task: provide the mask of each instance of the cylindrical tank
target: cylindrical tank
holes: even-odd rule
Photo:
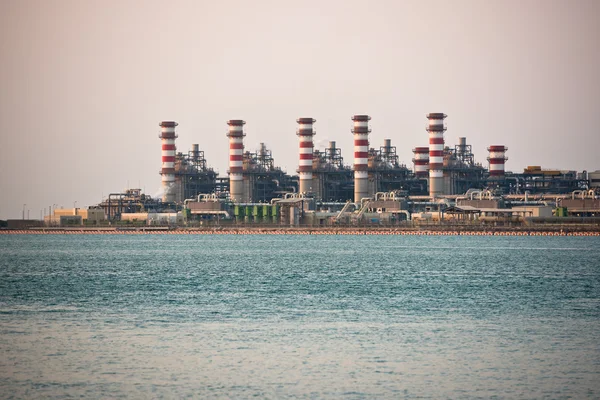
[[[192,152],[193,160],[198,160],[199,156],[199,144],[192,144]]]
[[[502,145],[493,145],[488,147],[489,157],[488,156],[489,166],[489,172],[491,178],[503,178],[505,174],[505,162],[507,159],[505,156],[505,152],[509,149]]]
[[[162,199],[163,202],[171,202],[175,201],[175,190],[174,186],[175,180],[175,157],[176,151],[175,140],[177,136],[175,133],[175,128],[178,124],[173,121],[162,121],[159,125],[161,128],[161,133],[160,135],[162,147],[162,167],[161,171],[162,181],[162,190],[163,194]]]
[[[313,130],[313,124],[317,121],[312,118],[297,118],[298,127],[297,134],[299,138],[299,167],[297,171],[299,175],[299,193],[306,193],[313,191],[312,185],[313,177],[312,173],[313,167],[313,137],[315,133]]]
[[[429,123],[427,127],[429,134],[429,191],[430,197],[434,198],[444,194],[443,168],[444,148],[444,138],[443,134],[446,129],[444,122],[447,115],[442,113],[429,113],[427,116]]]
[[[243,139],[245,135],[243,128],[245,121],[241,120],[229,120],[227,123],[229,127],[227,135],[229,139],[229,172],[230,186],[230,197],[232,202],[237,203],[242,202],[244,197],[243,182],[243,154],[244,150]]]
[[[427,178],[429,173],[429,147],[417,147],[413,149],[414,156],[413,160],[414,166],[414,170],[416,177],[421,178]]]
[[[352,131],[354,138],[354,185],[354,200],[356,203],[360,203],[361,199],[369,196],[368,185],[368,153],[369,143],[368,136],[370,132],[370,129],[368,125],[371,117],[367,115],[354,115],[352,118],[354,125]]]

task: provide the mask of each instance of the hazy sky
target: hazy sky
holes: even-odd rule
[[[371,146],[378,147],[389,137],[403,162],[412,167],[412,147],[427,145],[426,112],[448,113],[446,143],[453,146],[462,135],[473,145],[476,161],[486,164],[487,146],[500,143],[509,147],[507,170],[520,171],[527,165],[579,170],[600,170],[600,132],[597,121],[600,111],[600,1],[371,1],[108,1],[0,0],[0,218],[20,218],[24,202],[32,217],[39,218],[41,208],[54,204],[83,207],[97,203],[111,192],[141,186],[150,196],[158,192],[161,149],[158,124],[162,119],[179,121],[177,150],[186,152],[198,142],[210,165],[224,176],[228,158],[227,119],[246,119],[246,149],[255,150],[262,141],[272,150],[277,165],[294,175],[298,164],[296,118],[305,116],[316,118],[316,148],[324,148],[328,140],[336,140],[348,165],[352,162],[351,114],[372,115]]]

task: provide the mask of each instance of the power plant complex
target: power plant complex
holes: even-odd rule
[[[428,146],[414,148],[413,169],[399,163],[390,139],[386,139],[379,149],[372,148],[369,139],[371,117],[367,115],[352,116],[354,144],[353,166],[344,165],[340,150],[333,141],[323,150],[315,149],[313,139],[316,133],[314,127],[316,120],[312,118],[297,118],[297,134],[299,141],[298,176],[291,176],[274,166],[271,153],[262,142],[257,154],[244,150],[244,120],[229,120],[227,134],[229,141],[229,166],[227,178],[219,178],[213,170],[207,167],[203,152],[199,151],[199,145],[195,144],[189,153],[176,152],[176,121],[161,121],[162,170],[162,203],[181,203],[200,194],[228,193],[228,199],[234,203],[268,202],[288,192],[309,195],[319,201],[338,201],[353,200],[357,202],[378,192],[400,191],[404,195],[429,195],[432,199],[464,193],[470,189],[492,189],[496,194],[551,193],[561,194],[594,187],[586,172],[544,170],[538,166],[530,166],[521,173],[505,172],[507,146],[501,145],[489,145],[488,169],[475,162],[471,147],[463,136],[459,138],[459,143],[452,148],[446,145],[444,137],[446,113],[429,113],[427,117]]]
[[[92,209],[104,210],[105,220],[147,224],[185,224],[190,225],[252,223],[319,226],[343,225],[392,224],[408,221],[444,221],[450,219],[500,224],[526,221],[532,218],[600,217],[600,172],[553,170],[530,166],[517,173],[505,170],[507,147],[496,143],[488,146],[487,167],[476,162],[471,146],[463,136],[455,146],[448,146],[444,138],[447,114],[429,112],[425,129],[428,135],[428,144],[414,148],[411,169],[400,162],[391,139],[385,139],[380,147],[374,147],[369,138],[371,132],[369,115],[355,115],[351,117],[354,148],[352,165],[345,164],[341,149],[332,140],[325,149],[316,149],[314,143],[316,120],[310,117],[297,118],[298,162],[297,175],[290,175],[277,166],[271,152],[263,142],[254,153],[244,147],[244,119],[227,120],[226,136],[229,140],[229,159],[227,176],[220,176],[209,166],[199,144],[194,144],[187,153],[177,151],[177,121],[160,121],[161,163],[162,198],[155,198],[145,195],[138,189],[129,189],[122,193],[113,193]]]

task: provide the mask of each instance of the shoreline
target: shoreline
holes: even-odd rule
[[[126,235],[161,235],[262,235],[268,234],[287,235],[391,235],[414,236],[600,236],[600,228],[591,229],[586,227],[564,227],[559,229],[552,227],[520,228],[490,227],[429,227],[415,228],[399,228],[387,227],[383,228],[365,227],[327,227],[323,228],[317,227],[230,227],[186,228],[152,227],[122,228],[113,227],[107,228],[38,228],[26,229],[0,229],[0,235],[23,234],[46,235],[83,234]]]

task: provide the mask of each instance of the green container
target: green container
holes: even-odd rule
[[[252,207],[252,215],[255,217],[259,217],[261,215],[260,210],[260,206],[256,205]]]
[[[556,210],[556,214],[555,212],[556,217],[567,217],[568,212],[567,211],[567,207],[558,207]]]
[[[261,216],[264,218],[264,217],[268,217],[270,215],[269,210],[270,212],[270,206],[268,205],[263,205],[262,208]]]
[[[271,216],[273,217],[277,217],[279,214],[279,206],[275,205],[273,205],[271,209]]]
[[[237,217],[243,217],[245,214],[245,207],[239,205],[235,205],[234,208],[234,215]]]

